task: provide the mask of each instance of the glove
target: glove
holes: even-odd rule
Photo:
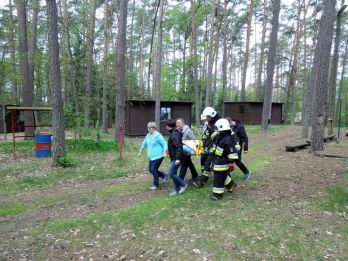
[[[229,172],[233,172],[234,170],[234,163],[229,163]]]
[[[235,144],[235,147],[236,151],[240,151],[241,147],[238,143],[236,146]]]

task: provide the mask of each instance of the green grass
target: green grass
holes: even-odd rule
[[[114,141],[108,140],[103,140],[99,141],[86,139],[66,139],[65,142],[67,152],[72,153],[78,154],[82,154],[94,152],[104,152],[118,149],[118,145],[113,142]],[[23,153],[29,153],[34,152],[35,146],[34,140],[27,140],[23,141],[16,141],[16,150],[18,154]],[[1,144],[1,150],[3,153],[10,154],[13,152],[13,142],[6,142]]]
[[[325,199],[324,204],[325,209],[335,212],[343,212],[347,211],[348,203],[348,187],[334,187],[336,188],[331,188],[327,190]]]
[[[302,242],[303,235],[312,233],[316,226],[309,217],[301,216],[292,220],[287,212],[290,206],[286,203],[278,204],[276,211],[272,205],[264,205],[260,202],[257,208],[250,195],[238,196],[228,196],[223,201],[217,202],[209,200],[211,190],[210,186],[202,189],[190,189],[182,195],[175,197],[170,197],[166,195],[148,200],[142,203],[124,210],[100,213],[78,218],[71,218],[54,222],[40,229],[33,229],[30,235],[40,237],[41,234],[53,234],[57,236],[66,237],[70,235],[75,231],[80,231],[71,247],[77,248],[83,242],[95,239],[96,235],[110,235],[100,240],[105,244],[110,244],[110,238],[123,236],[122,231],[127,231],[127,234],[134,234],[134,240],[123,240],[118,246],[121,252],[126,254],[128,258],[135,258],[134,246],[146,245],[165,248],[170,257],[181,251],[182,260],[194,260],[192,249],[200,249],[203,255],[208,254],[215,260],[227,260],[231,258],[238,260],[256,260],[271,253],[273,258],[280,260],[313,260],[321,256],[320,251],[330,248],[336,238],[325,237],[325,233],[318,237],[320,244],[316,243],[311,240]],[[182,240],[188,240],[180,243],[180,249],[173,247],[173,237]],[[162,237],[157,238],[158,233],[162,233]],[[323,231],[330,228],[321,227]]]
[[[71,195],[59,196],[55,197],[53,196],[47,197],[37,198],[33,200],[17,202],[4,203],[0,203],[0,216],[12,215],[16,215],[24,213],[28,211],[32,211],[35,209],[42,207],[53,207],[59,204],[66,204],[67,201],[69,204],[87,202],[85,201],[91,200],[96,197],[117,197],[135,189],[140,189],[145,187],[145,183],[134,183],[132,184],[120,184],[108,186],[104,188],[97,190],[93,192],[88,192],[80,193],[76,195]]]
[[[96,164],[96,166],[88,169],[84,168],[75,168],[61,169],[50,174],[46,176],[41,176],[37,177],[29,176],[20,178],[13,181],[11,180],[5,180],[0,183],[0,193],[17,193],[25,191],[30,191],[36,188],[52,187],[53,186],[66,183],[69,181],[76,180],[84,181],[111,178],[116,178],[125,176],[128,174],[125,169],[117,168],[117,164],[114,164],[115,167],[112,169],[105,169],[103,166]]]
[[[259,125],[245,125],[245,127],[247,134],[257,134],[261,133],[261,126]],[[286,125],[272,125],[268,128],[267,132],[272,134],[281,132],[283,130],[288,126]]]

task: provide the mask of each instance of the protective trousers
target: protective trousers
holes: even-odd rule
[[[213,196],[217,198],[223,198],[225,187],[229,192],[233,192],[232,191],[236,185],[234,181],[232,179],[229,174],[229,170],[225,170],[223,171],[214,171],[213,191]]]
[[[212,162],[214,158],[214,154],[212,153],[206,153],[201,155],[201,166],[202,176],[206,177],[208,181],[211,172]]]

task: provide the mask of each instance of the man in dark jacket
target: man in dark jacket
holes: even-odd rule
[[[244,147],[244,153],[248,153],[248,137],[245,130],[244,125],[238,120],[234,119],[230,120],[228,117],[225,119],[228,119],[230,123],[232,130],[235,134],[238,140],[240,147],[238,151],[238,158],[239,162],[236,162],[236,164],[242,171],[244,173],[243,180],[248,180],[250,177],[250,173],[249,171],[242,162],[242,151]]]
[[[168,141],[168,151],[170,159],[170,166],[168,172],[168,176],[173,179],[174,189],[170,196],[181,194],[184,192],[187,187],[187,185],[184,180],[177,175],[177,171],[181,164],[183,159],[183,152],[182,135],[175,127],[177,123],[170,118],[166,123],[166,127],[170,134]]]

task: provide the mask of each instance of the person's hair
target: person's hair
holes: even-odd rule
[[[152,128],[156,130],[157,126],[155,122],[149,122],[147,125],[148,128]]]
[[[166,126],[167,126],[171,128],[175,128],[176,124],[176,122],[172,119],[168,119],[166,122]]]
[[[176,122],[177,121],[179,120],[182,121],[185,125],[185,120],[182,118],[177,118]]]
[[[229,117],[225,117],[225,119],[229,121],[230,124],[232,120],[230,117]]]

